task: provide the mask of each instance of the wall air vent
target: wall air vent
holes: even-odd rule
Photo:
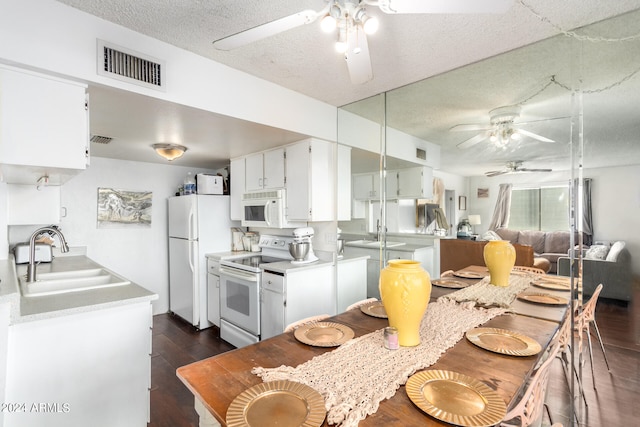
[[[423,160],[426,160],[426,150],[418,148],[416,150],[416,158]]]
[[[123,81],[158,90],[165,91],[165,62],[157,59],[134,52],[125,48],[108,43],[102,40],[98,40],[97,53],[97,71],[99,75],[117,79]]]
[[[113,138],[105,136],[96,135],[92,135],[90,139],[91,142],[96,143],[103,144],[107,144],[111,142]]]

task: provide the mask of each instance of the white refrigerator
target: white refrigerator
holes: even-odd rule
[[[230,207],[229,196],[219,195],[189,195],[185,196],[169,197],[168,202],[169,261],[169,308],[171,312],[186,320],[200,330],[209,327],[217,321],[219,327],[219,296],[212,295],[211,299],[218,307],[212,307],[212,312],[217,312],[218,316],[212,316],[211,323],[208,318],[208,291],[215,292],[219,289],[207,290],[207,274],[206,253],[231,251],[231,227],[239,226],[239,222],[230,220]]]

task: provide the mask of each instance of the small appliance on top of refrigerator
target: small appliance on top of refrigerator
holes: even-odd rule
[[[209,253],[229,251],[231,247],[231,238],[230,227],[239,226],[239,222],[230,220],[230,205],[229,196],[217,195],[190,195],[186,196],[169,197],[168,202],[169,261],[169,310],[189,322],[199,330],[212,326],[207,317],[207,267],[205,255]]]

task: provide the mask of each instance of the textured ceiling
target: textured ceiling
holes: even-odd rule
[[[231,51],[218,51],[211,44],[215,40],[306,9],[321,10],[327,2],[323,0],[267,1],[243,0],[59,0],[66,4],[147,35],[336,106],[340,106],[484,59],[557,34],[558,29],[543,20],[517,0],[506,14],[458,15],[425,14],[411,15],[387,15],[370,5],[367,12],[380,18],[380,30],[373,36],[368,37],[374,76],[373,80],[362,85],[351,85],[344,59],[333,50],[334,35],[322,33],[318,21]],[[640,7],[639,0],[604,1],[600,0],[527,0],[541,16],[551,18],[553,23],[566,30],[586,25]]]
[[[369,117],[382,107],[365,99],[388,90],[387,121],[391,127],[442,146],[442,169],[468,177],[499,168],[510,160],[526,160],[525,167],[551,167],[564,170],[569,166],[570,117],[576,102],[570,90],[579,84],[583,88],[585,152],[600,165],[640,163],[638,106],[640,95],[640,39],[611,42],[600,41],[601,37],[618,39],[640,33],[640,0],[603,1],[599,0],[517,0],[504,15],[386,15],[371,6],[367,9],[381,18],[381,30],[369,39],[374,78],[364,85],[352,85],[343,59],[333,52],[333,39],[322,32],[315,23],[227,52],[214,49],[212,41],[305,9],[320,10],[326,3],[322,0],[259,2],[251,0],[196,1],[189,0],[59,0],[68,5],[336,106],[353,103],[346,108]],[[190,132],[190,150],[203,155],[180,159],[180,164],[193,166],[218,165],[234,155],[229,140],[247,152],[292,141],[301,136],[274,129],[261,130],[251,124],[215,117],[216,127],[198,126],[201,112],[165,105],[150,107],[151,99],[130,99],[92,87],[92,133],[116,133],[119,140],[131,142],[117,154],[116,144],[92,150],[98,156],[147,161],[149,140],[156,143],[152,130],[153,114],[165,114],[182,123],[180,127]],[[455,146],[478,132],[450,132],[452,126],[467,123],[488,123],[490,109],[517,104],[523,108],[517,122],[525,129],[556,140],[555,144],[538,143],[527,138],[500,151],[486,142],[462,151]],[[138,106],[149,124],[148,129],[144,120],[133,122],[116,114],[122,101]],[[558,34],[578,28],[576,32],[588,40]],[[201,142],[218,144],[205,155]]]

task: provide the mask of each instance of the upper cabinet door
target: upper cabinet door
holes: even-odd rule
[[[263,173],[263,153],[258,153],[256,154],[250,155],[245,158],[245,165],[246,169],[245,171],[246,181],[245,183],[247,191],[254,191],[263,189],[263,182],[264,178]]]
[[[270,189],[285,188],[285,148],[277,148],[275,149],[264,152],[263,181],[263,187],[266,189]]]
[[[0,143],[0,161],[4,165],[84,170],[88,162],[88,110],[85,85],[41,74],[0,65]]]
[[[288,220],[305,221],[331,221],[335,219],[335,164],[334,147],[332,143],[312,138],[287,146],[286,166],[287,172],[287,216]]]
[[[277,148],[275,149],[250,155],[245,158],[246,174],[246,191],[257,191],[265,189],[273,189],[284,188],[285,184],[285,152],[284,148]]]

